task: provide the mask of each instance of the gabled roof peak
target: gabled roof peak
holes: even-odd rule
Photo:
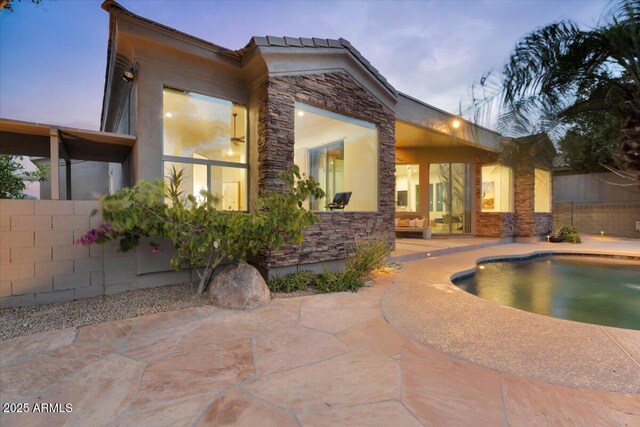
[[[345,49],[361,64],[388,90],[397,97],[397,91],[377,69],[347,40],[343,38],[333,39],[310,37],[312,38],[281,36],[256,36],[252,37],[244,48],[236,50],[227,48],[159,23],[131,12],[114,0],[105,0],[100,7],[110,13],[115,10],[126,15],[140,20],[162,29],[204,44],[214,49],[217,53],[237,59],[241,59],[253,49],[258,46],[302,48],[324,48]],[[111,44],[111,30],[110,34],[109,49]]]
[[[343,38],[335,39],[319,38],[313,37],[309,38],[303,37],[277,36],[253,36],[245,47],[236,51],[242,56],[246,55],[253,49],[258,46],[273,47],[308,48],[326,48],[345,49],[386,87],[385,88],[397,96],[397,91],[387,80],[349,41]]]

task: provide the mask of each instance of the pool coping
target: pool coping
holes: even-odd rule
[[[528,312],[487,300],[458,288],[452,281],[474,273],[478,265],[492,261],[521,260],[553,255],[573,255],[619,257],[640,259],[640,252],[603,248],[591,249],[582,247],[570,248],[539,248],[539,244],[512,244],[408,262],[405,266],[410,280],[399,278],[381,299],[381,309],[387,321],[415,340],[454,357],[502,372],[549,383],[589,389],[640,394],[640,352],[628,345],[628,341],[640,342],[640,331],[585,323]],[[489,336],[491,321],[486,321],[486,328],[473,324],[480,316],[474,317],[472,311],[484,316],[500,315],[495,319],[524,326],[525,330],[493,336],[495,342],[484,340]],[[420,273],[430,261],[438,263],[433,268],[439,270],[434,276],[419,280]],[[556,329],[566,340],[566,344],[553,342],[553,333]],[[540,360],[546,347],[559,349],[557,354],[548,349],[549,363]],[[522,344],[522,338],[516,338],[519,332],[526,333],[525,349],[519,354],[518,344]],[[453,311],[462,310],[457,317],[443,311],[447,304]],[[499,352],[500,348],[508,349],[514,356],[512,360]],[[527,362],[540,368],[537,372],[526,366]],[[427,301],[420,311],[417,301]],[[540,354],[530,349],[539,344]],[[484,339],[474,341],[474,332]],[[612,370],[610,378],[601,373]],[[464,257],[454,262],[456,257]]]
[[[473,268],[457,272],[451,275],[450,280],[455,285],[454,281],[471,276],[476,273],[475,272],[478,265],[494,262],[515,261],[524,261],[536,258],[548,256],[560,255],[601,257],[612,258],[626,258],[640,261],[640,255],[634,254],[607,253],[593,252],[550,251],[536,251],[526,254],[518,255],[488,256],[479,258],[476,260],[476,264]],[[559,319],[563,321],[568,319]]]

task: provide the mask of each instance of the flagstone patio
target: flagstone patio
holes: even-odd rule
[[[416,283],[413,288],[423,293],[430,259],[407,263],[404,273],[379,276],[371,287],[354,294],[344,293],[274,300],[268,306],[245,312],[208,307],[193,308],[78,328],[70,328],[0,342],[0,401],[5,402],[50,402],[73,403],[73,412],[54,414],[3,414],[0,419],[2,426],[104,425],[115,426],[196,426],[213,425],[256,426],[299,426],[544,425],[640,425],[640,394],[606,391],[598,387],[576,387],[538,380],[503,369],[491,369],[484,359],[459,351],[459,347],[443,345],[434,318],[416,316],[412,324],[416,303],[427,313],[442,317],[439,325],[446,329],[446,312],[461,308],[445,298],[415,301],[401,317],[396,311],[398,298],[410,298],[408,283]],[[457,338],[475,339],[479,350],[490,348],[491,337],[477,335],[477,330],[458,331]],[[455,267],[460,254],[439,257],[436,280],[446,276],[443,267],[449,263]],[[522,245],[505,245],[480,251],[523,251]],[[630,382],[640,370],[629,353]],[[508,357],[529,358],[535,367],[536,355],[528,351]],[[436,286],[429,297],[451,290]],[[382,316],[381,303],[387,316],[400,327],[393,326]],[[638,336],[631,332],[626,339],[632,345]],[[590,367],[595,373],[603,366]],[[575,324],[551,318],[555,322]]]

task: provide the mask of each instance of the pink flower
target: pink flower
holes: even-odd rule
[[[158,246],[153,246],[151,250],[151,251],[153,254],[157,254],[161,252],[162,252],[162,248]]]
[[[97,228],[89,230],[86,234],[78,239],[76,243],[84,246],[89,245],[95,243],[109,233],[112,233],[113,231],[111,224],[106,223]]]

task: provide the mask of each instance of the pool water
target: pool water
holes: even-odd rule
[[[640,330],[640,261],[635,259],[588,256],[554,255],[518,261],[491,262],[478,265],[475,274],[455,281],[455,284],[463,290],[500,304],[531,312],[575,321]]]

